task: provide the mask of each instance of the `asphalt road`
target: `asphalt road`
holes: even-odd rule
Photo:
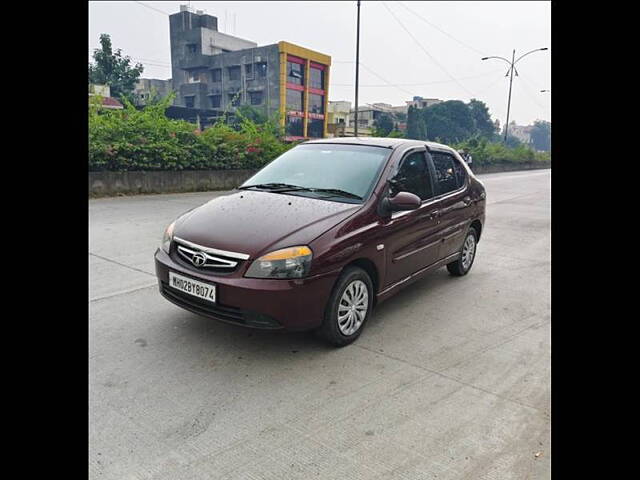
[[[165,227],[179,214],[210,199],[216,192],[89,200],[90,226],[89,277],[90,281],[89,478],[129,480],[266,479],[418,479],[550,479],[550,170],[481,175],[488,194],[487,221],[471,273],[459,279],[440,269],[379,306],[359,340],[347,348],[331,349],[309,334],[251,331],[194,315],[164,300],[157,290],[152,259]]]

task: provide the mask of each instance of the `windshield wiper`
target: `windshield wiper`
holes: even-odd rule
[[[331,196],[339,196],[361,200],[364,198],[357,195],[340,189],[322,188],[306,187],[284,183],[270,182],[272,183],[256,184],[238,187],[239,190],[253,188],[259,188],[278,193],[291,192],[305,191],[323,193],[331,194]]]
[[[322,188],[316,188],[308,187],[310,188],[301,187],[298,191],[305,190],[303,191],[307,191],[325,193],[331,194],[339,196],[361,200],[364,198],[351,192],[349,192],[340,189]]]
[[[257,184],[242,186],[238,187],[238,190],[253,188],[258,188],[270,190],[285,191],[303,189],[305,188],[300,186],[283,183],[277,183],[273,182],[271,183]]]

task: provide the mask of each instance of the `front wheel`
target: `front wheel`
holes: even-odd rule
[[[337,347],[346,346],[358,338],[371,313],[374,293],[372,281],[369,276],[363,269],[356,267],[348,267],[339,278],[329,299],[322,324],[318,332],[326,341]]]
[[[472,267],[476,252],[477,240],[478,236],[474,227],[471,227],[468,232],[462,245],[460,258],[453,262],[447,264],[447,268],[450,274],[456,276],[462,276],[467,274]]]

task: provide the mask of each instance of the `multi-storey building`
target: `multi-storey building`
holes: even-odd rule
[[[531,125],[525,126],[517,125],[515,121],[511,121],[509,127],[508,134],[516,138],[521,142],[527,144],[531,143],[531,133],[533,126]]]
[[[342,125],[349,126],[349,115],[351,108],[351,101],[329,101],[327,110],[328,122],[329,125],[334,124],[338,124]]]
[[[411,106],[422,109],[443,102],[443,100],[431,98],[424,98],[420,96],[414,96],[412,101],[406,101],[405,113],[409,106]]]
[[[253,42],[228,35],[217,31],[217,18],[200,12],[193,13],[185,6],[181,6],[181,11],[170,16],[171,59],[173,88],[177,95],[175,105],[191,108],[233,112],[242,105],[248,105],[271,118],[276,118],[284,129],[289,140],[326,137],[330,56],[283,41],[273,45],[259,46]]]
[[[172,90],[172,79],[164,80],[156,79],[140,78],[135,85],[133,94],[136,105],[146,105],[155,94],[159,97],[166,97]]]

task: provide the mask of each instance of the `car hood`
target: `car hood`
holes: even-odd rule
[[[356,212],[363,205],[329,201],[313,198],[259,191],[241,191],[218,197],[180,217],[176,222],[174,232],[175,236],[203,246],[247,254],[253,258],[279,248],[296,245],[307,244],[332,227]]]

